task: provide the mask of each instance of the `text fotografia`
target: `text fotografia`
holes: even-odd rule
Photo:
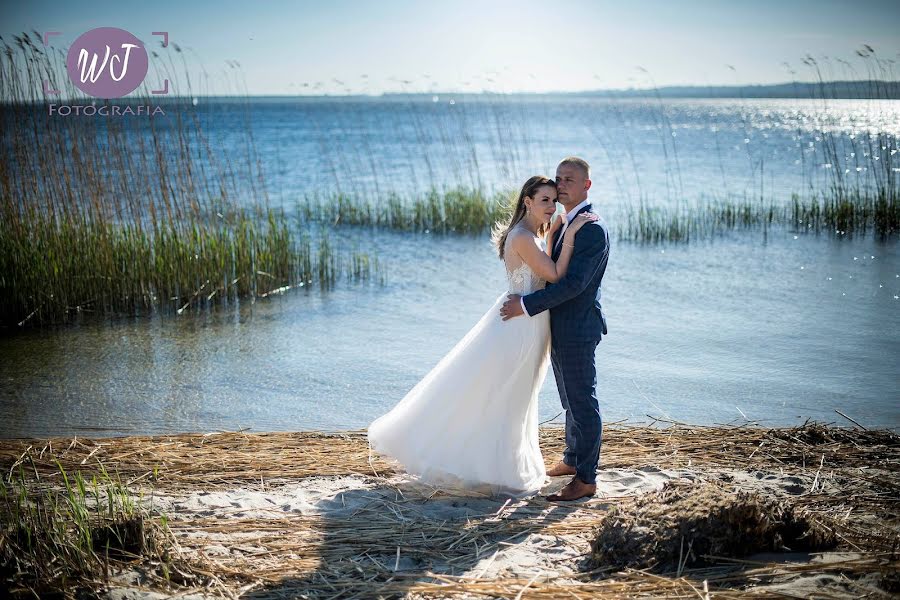
[[[113,116],[150,116],[165,115],[164,109],[157,105],[138,105],[134,106],[128,105],[119,105],[115,104],[96,106],[92,104],[85,105],[49,104],[48,109],[50,116],[56,115],[61,116],[85,116],[89,117],[96,116],[106,117]]]

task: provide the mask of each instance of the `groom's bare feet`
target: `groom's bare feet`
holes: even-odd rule
[[[576,468],[567,464],[563,461],[559,461],[554,467],[547,471],[547,476],[554,477],[568,475],[574,475],[576,472]]]
[[[547,501],[573,501],[581,498],[593,496],[596,491],[596,484],[588,484],[582,481],[578,478],[574,477],[571,482],[561,489],[558,493],[547,496]]]

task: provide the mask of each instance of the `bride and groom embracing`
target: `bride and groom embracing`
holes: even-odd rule
[[[595,349],[607,327],[599,300],[599,287],[608,262],[609,238],[606,224],[593,211],[587,195],[591,185],[589,164],[581,158],[567,157],[557,167],[555,181],[541,176],[531,177],[522,188],[509,222],[495,227],[493,238],[506,269],[510,294],[502,294],[478,322],[395,407],[368,426],[370,450],[400,464],[409,473],[432,485],[521,497],[537,494],[548,476],[574,476],[566,486],[546,499],[553,501],[568,501],[594,495],[601,442],[601,417],[596,391]],[[551,362],[565,415],[565,450],[562,460],[547,472],[539,446],[538,395]],[[552,222],[558,200],[566,213]]]

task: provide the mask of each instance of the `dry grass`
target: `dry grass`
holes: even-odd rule
[[[598,567],[610,565],[643,569],[664,573],[703,566],[713,566],[722,557],[739,558],[762,552],[819,551],[834,549],[838,542],[833,529],[821,521],[807,517],[795,510],[789,501],[771,499],[754,492],[725,490],[718,482],[699,485],[667,485],[660,493],[650,494],[614,508],[604,520],[592,545],[592,563]]]
[[[556,598],[663,596],[744,597],[751,586],[799,575],[840,573],[851,582],[863,576],[880,577],[882,590],[896,585],[900,531],[900,436],[892,432],[843,429],[814,424],[786,430],[747,426],[704,427],[659,422],[649,426],[606,424],[601,469],[653,467],[690,470],[725,494],[737,494],[742,486],[728,474],[762,472],[801,476],[810,486],[778,501],[789,510],[830,529],[839,549],[855,552],[832,563],[775,563],[719,558],[668,569],[590,563],[588,545],[611,514],[631,514],[628,507],[660,500],[675,512],[690,488],[671,486],[651,498],[619,497],[572,505],[552,504],[538,497],[505,508],[500,500],[488,514],[441,522],[422,517],[421,506],[446,496],[437,491],[432,499],[407,495],[389,479],[394,470],[380,459],[370,460],[364,432],[325,433],[225,433],[95,439],[7,440],[0,443],[0,461],[6,481],[21,465],[33,489],[59,484],[60,468],[90,474],[104,465],[132,489],[157,494],[184,494],[200,490],[269,489],[308,477],[360,475],[389,493],[339,517],[273,511],[272,517],[248,516],[235,509],[232,517],[169,514],[170,562],[165,567],[150,555],[132,564],[151,584],[181,590],[199,588],[224,597],[345,597],[446,596]],[[575,575],[545,574],[531,578],[478,576],[478,562],[534,533],[578,542],[583,563],[571,566]],[[554,463],[562,449],[560,428],[543,428],[540,441],[547,463]],[[439,565],[443,568],[395,569],[394,554],[422,565]],[[231,552],[219,557],[204,552],[211,539],[232,547]],[[101,586],[103,581],[83,581],[82,587]],[[694,502],[694,513],[701,514],[702,503]]]

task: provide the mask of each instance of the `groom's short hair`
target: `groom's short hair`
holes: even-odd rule
[[[560,162],[558,166],[569,165],[578,168],[584,172],[586,178],[590,180],[590,165],[584,159],[574,156],[570,156],[565,158]]]

